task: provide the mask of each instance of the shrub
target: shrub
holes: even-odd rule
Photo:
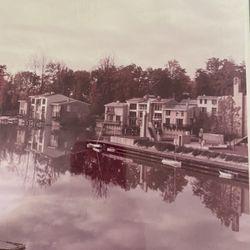
[[[204,156],[209,157],[209,153],[211,152],[205,150],[201,152],[201,155]]]
[[[193,156],[197,156],[201,154],[202,152],[202,151],[198,149],[194,149],[194,151],[192,153]]]
[[[183,147],[179,147],[181,146],[177,147],[176,148],[175,152],[177,153],[181,153],[183,151]]]
[[[170,151],[174,151],[175,149],[175,145],[171,144],[172,143],[167,143],[166,145],[168,150]]]
[[[194,150],[192,148],[186,147],[181,147],[182,152],[186,154],[189,153],[190,153]]]
[[[222,159],[225,159],[227,155],[224,153],[220,153],[219,157]]]
[[[170,143],[166,143],[158,142],[159,143],[155,143],[155,148],[160,151],[166,151],[164,150],[173,151],[175,150],[175,145],[174,145]]]
[[[217,152],[208,152],[208,157],[211,158],[215,158],[219,156],[221,154]]]
[[[135,144],[139,146],[151,147],[154,146],[154,142],[151,141],[147,138],[139,138],[141,139],[137,139],[134,141],[134,145]]]
[[[233,160],[233,156],[231,155],[226,155],[225,160],[226,161],[232,161]]]
[[[165,151],[167,149],[167,145],[162,143],[155,143],[155,148],[159,151]]]

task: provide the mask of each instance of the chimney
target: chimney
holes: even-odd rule
[[[233,96],[236,96],[240,91],[240,89],[241,81],[239,77],[234,77],[233,80]]]

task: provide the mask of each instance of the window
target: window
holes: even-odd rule
[[[162,106],[161,104],[155,104],[154,107],[155,110],[161,110]]]
[[[216,108],[212,108],[212,114],[214,114],[218,111],[217,110]]]
[[[107,113],[114,113],[114,107],[107,107]]]
[[[147,104],[140,104],[139,107],[139,109],[144,110],[148,109],[147,108]]]
[[[202,99],[200,99],[200,104],[202,104]]]
[[[207,104],[207,99],[204,99],[204,103]]]
[[[41,103],[41,99],[37,99],[36,102],[37,105],[40,105]]]
[[[216,105],[217,104],[217,100],[215,99],[213,99],[212,102],[213,105]]]
[[[130,104],[130,109],[135,110],[137,109],[137,104],[133,103]]]
[[[45,106],[46,101],[45,97],[42,101],[42,105],[43,103]]]
[[[130,110],[129,115],[129,125],[131,126],[135,126],[136,124],[136,112],[131,112]]]
[[[184,112],[181,112],[181,116],[184,116]]]
[[[45,107],[42,107],[42,111],[41,118],[43,121],[45,118]]]
[[[32,105],[33,104],[35,103],[35,99],[33,97],[31,100]]]
[[[203,113],[207,112],[207,111],[206,107],[202,107],[201,110]]]
[[[142,118],[143,116],[143,112],[139,112],[139,117]]]
[[[108,121],[113,121],[113,117],[115,116],[112,115],[108,115],[107,118]]]
[[[129,116],[135,118],[136,118],[136,112],[129,112]]]
[[[121,116],[116,116],[116,122],[120,122],[121,120]]]
[[[183,119],[176,119],[176,123],[177,127],[180,127],[178,128],[183,127]]]
[[[170,110],[166,110],[166,115],[169,116],[170,116],[171,111]]]
[[[154,119],[162,119],[162,114],[160,113],[155,113],[154,115]]]
[[[170,118],[166,118],[165,122],[166,126],[170,126]]]

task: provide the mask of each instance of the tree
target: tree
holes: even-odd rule
[[[152,90],[151,93],[165,98],[172,98],[174,93],[172,83],[170,76],[169,71],[165,69],[157,68],[159,69],[154,69],[149,76],[150,81],[152,86]]]
[[[239,135],[241,128],[240,129],[241,123],[240,117],[239,115],[240,107],[236,107],[233,99],[231,95],[220,100],[218,104],[218,110],[217,121],[216,132],[220,133],[225,135],[225,139],[230,141]]]
[[[113,101],[114,96],[113,93],[114,75],[115,74],[117,70],[114,63],[113,59],[110,57],[108,57],[101,60],[99,65],[97,69],[91,72],[91,84],[90,97],[90,101],[92,105],[92,111],[96,114],[102,114],[104,110],[104,105],[109,102]]]
[[[45,74],[46,66],[48,59],[44,55],[42,56],[33,56],[30,61],[29,65],[31,69],[34,73],[35,74],[39,76],[39,88],[39,94],[44,93],[45,87]]]
[[[7,70],[6,65],[0,65],[0,114],[5,114],[8,108],[9,86],[10,88],[9,83],[7,80],[8,72],[7,74],[6,68]]]
[[[86,71],[75,71],[73,74],[74,79],[73,86],[73,90],[72,97],[79,100],[85,101],[89,101],[89,96],[91,87],[90,78],[90,73]]]
[[[176,60],[171,60],[167,62],[166,69],[169,73],[169,76],[171,80],[172,89],[174,96],[178,99],[180,99],[184,91],[185,93],[188,89],[188,84],[190,83],[190,79],[188,75],[186,74],[186,70],[180,66],[179,62]]]
[[[204,94],[209,95],[213,95],[213,91],[212,87],[211,80],[208,74],[205,70],[201,69],[198,69],[196,72],[195,83],[196,81],[196,94],[198,95],[202,95]]]
[[[5,77],[6,66],[4,65],[0,65],[0,115],[2,112],[2,108],[4,100],[4,87],[6,83],[4,76]]]
[[[202,94],[216,96],[233,95],[233,86],[232,82],[234,77],[237,76],[241,78],[242,86],[243,93],[246,93],[246,76],[245,65],[244,63],[237,65],[233,60],[214,58],[210,58],[206,63],[206,69],[199,69],[196,71],[196,75],[195,79],[197,88],[197,95],[204,95]]]
[[[19,72],[14,75],[12,81],[16,95],[21,99],[27,99],[29,95],[33,95],[39,92],[39,76],[32,72],[28,71],[22,71],[24,72]]]
[[[142,96],[144,91],[143,88],[144,84],[145,76],[143,76],[143,70],[139,67],[134,64],[133,64],[126,66],[122,66],[118,68],[117,69],[115,74],[114,75],[114,79],[113,83],[112,90],[114,96],[114,100],[124,101],[135,96]]]

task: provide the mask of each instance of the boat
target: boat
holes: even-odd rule
[[[231,171],[225,170],[219,170],[219,177],[221,178],[232,179],[238,175],[237,173]]]
[[[221,145],[213,145],[208,147],[209,150],[218,149],[228,149],[228,145],[224,144],[219,144]]]
[[[100,148],[93,147],[92,150],[99,153],[102,152],[102,149]]]
[[[116,149],[112,147],[108,147],[106,150],[108,151],[106,152],[112,152],[112,153],[116,152]]]
[[[7,241],[4,241],[0,240],[0,249],[7,250],[23,250],[27,249],[25,247],[25,245],[18,243],[11,242]]]
[[[97,143],[88,143],[87,146],[87,148],[102,148],[102,145]]]
[[[170,166],[177,168],[180,168],[182,166],[182,162],[174,160],[166,159],[162,159],[162,164]]]

